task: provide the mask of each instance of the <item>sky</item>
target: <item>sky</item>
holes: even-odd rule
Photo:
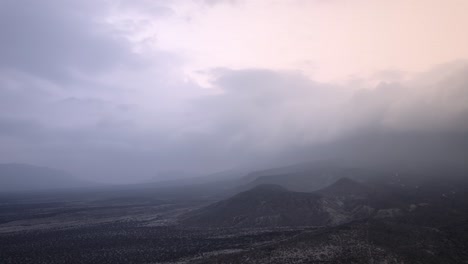
[[[69,171],[81,178],[102,182],[125,183],[161,180],[239,168],[280,165],[313,157],[320,158],[319,150],[371,134],[367,140],[381,138],[376,134],[421,139],[420,135],[436,135],[440,142],[424,152],[443,152],[445,158],[456,157],[459,162],[466,161],[468,126],[468,22],[468,0],[162,0],[0,0],[0,163],[18,162],[53,167]],[[359,146],[371,144],[365,140]]]

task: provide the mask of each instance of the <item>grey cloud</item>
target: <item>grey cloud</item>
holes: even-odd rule
[[[354,92],[348,87],[314,82],[297,73],[260,70],[215,70],[217,93],[203,96],[190,104],[185,105],[185,111],[168,115],[169,123],[149,120],[138,111],[138,107],[99,99],[67,97],[41,106],[42,114],[34,116],[42,127],[42,139],[17,143],[17,150],[27,145],[28,153],[15,153],[17,159],[66,168],[100,180],[128,181],[156,177],[158,171],[177,170],[193,172],[205,172],[241,166],[269,166],[311,159],[340,158],[360,162],[394,161],[402,159],[424,162],[435,160],[461,165],[466,155],[466,115],[468,91],[463,88],[468,81],[464,70],[454,71],[448,76],[440,77],[438,82],[430,82],[431,86],[421,85],[419,80],[406,83],[383,83],[372,89]],[[3,130],[3,141],[6,134],[35,129],[11,119],[6,126],[9,130]],[[2,153],[3,160],[9,160],[9,153]],[[23,132],[22,137],[35,138]],[[9,143],[9,151],[16,148]],[[451,122],[440,122],[441,117]],[[141,121],[145,121],[146,126],[141,126]],[[16,107],[14,112],[21,113]]]
[[[99,14],[105,12],[106,1],[64,1],[56,0],[34,1],[23,1],[5,0],[0,3],[0,29],[2,41],[2,47],[0,51],[0,67],[29,73],[36,76],[54,80],[71,78],[76,75],[100,72],[109,68],[127,64],[138,63],[130,51],[129,43],[116,32],[112,32],[112,28],[106,26],[103,22],[98,20]]]
[[[298,73],[285,73],[263,70],[221,71],[219,70],[215,73],[220,75],[215,84],[223,90],[221,94],[203,100],[201,108],[205,107],[209,109],[200,110],[201,113],[207,113],[205,118],[212,119],[213,124],[226,127],[226,133],[234,134],[238,140],[254,141],[254,146],[263,143],[266,148],[277,144],[289,144],[293,140],[310,136],[303,133],[310,133],[318,135],[322,129],[329,129],[324,126],[324,122],[328,122],[335,114],[336,105],[341,103],[348,92],[333,85],[317,83]],[[313,126],[313,130],[304,130]]]
[[[461,166],[467,154],[466,148],[458,147],[467,145],[463,140],[467,133],[468,83],[466,68],[458,64],[455,68],[449,64],[430,72],[430,80],[427,73],[420,74],[411,81],[387,83],[383,82],[373,89],[359,90],[350,94],[350,87],[316,83],[298,75],[268,71],[254,70],[232,71],[218,70],[219,77],[216,86],[223,88],[223,93],[204,100],[200,113],[205,113],[206,133],[211,134],[211,138],[225,138],[224,146],[229,146],[241,156],[246,157],[242,162],[247,162],[254,157],[268,158],[277,162],[301,159],[343,157],[352,159],[388,161],[402,160],[437,161],[450,160]]]
[[[142,0],[138,1],[126,0],[119,0],[118,3],[119,8],[126,9],[132,9],[142,13],[147,14],[151,16],[161,17],[174,15],[174,10],[167,5],[172,1],[156,0]]]
[[[205,3],[211,6],[214,6],[219,4],[223,4],[227,3],[232,5],[236,4],[240,2],[240,0],[201,0]]]
[[[140,55],[133,53],[131,44],[119,32],[100,21],[109,8],[109,1],[4,1],[0,2],[0,29],[2,41],[0,49],[0,161],[15,161],[55,167],[72,171],[84,177],[107,181],[135,181],[156,177],[158,171],[186,171],[196,173],[246,166],[277,165],[316,158],[345,158],[350,160],[397,159],[419,156],[421,160],[447,160],[461,165],[466,156],[468,127],[468,69],[465,62],[441,65],[408,81],[396,72],[381,72],[372,78],[391,80],[368,90],[354,89],[353,83],[339,84],[318,83],[299,73],[256,69],[233,70],[219,68],[210,72],[214,79],[212,90],[203,90],[194,83],[185,80],[182,72],[183,59],[173,54],[157,51]],[[152,10],[153,15],[171,15],[164,1],[144,1],[133,8]],[[122,5],[137,5],[130,2],[120,1]]]
[[[10,119],[6,118],[0,118],[0,133],[1,137],[24,140],[25,139],[29,141],[37,140],[41,140],[41,135],[43,131],[43,127],[39,124],[33,121],[29,120]]]
[[[468,68],[466,63],[464,67],[449,65],[431,71],[430,77],[426,72],[413,80],[403,84],[403,87],[398,87],[399,83],[392,87],[378,87],[374,92],[370,99],[375,102],[384,98],[385,102],[380,102],[381,107],[385,112],[381,119],[382,125],[395,130],[412,131],[466,131],[468,128],[465,121],[468,108],[468,77],[467,79]]]
[[[0,30],[3,34],[0,52],[0,155],[1,161],[14,161],[39,164],[71,170],[86,177],[113,180],[132,180],[128,177],[133,174],[138,179],[151,177],[159,170],[166,168],[172,169],[181,164],[176,156],[183,156],[183,151],[194,149],[190,144],[186,146],[172,145],[171,133],[178,133],[173,128],[183,126],[177,108],[182,102],[177,98],[191,96],[194,85],[179,79],[178,68],[181,62],[177,56],[158,51],[147,53],[143,56],[133,53],[131,44],[121,35],[126,32],[119,32],[102,21],[112,2],[106,1],[61,1],[48,0],[44,1],[0,1]],[[121,5],[130,5],[134,8],[158,16],[170,13],[162,1],[141,2],[137,4],[121,1]]]

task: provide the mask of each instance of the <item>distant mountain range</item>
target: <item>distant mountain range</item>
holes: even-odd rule
[[[228,172],[186,181],[105,187],[75,192],[67,192],[54,198],[62,202],[86,198],[91,203],[89,216],[93,219],[96,211],[101,218],[101,209],[111,205],[110,217],[120,223],[90,228],[93,236],[101,229],[105,242],[113,241],[106,232],[108,226],[119,228],[117,234],[124,241],[132,237],[153,249],[155,244],[145,242],[155,239],[166,246],[167,240],[157,236],[166,232],[173,244],[163,249],[174,254],[176,247],[184,250],[193,245],[201,246],[193,251],[196,256],[190,263],[419,263],[465,263],[468,258],[468,179],[462,170],[413,170],[399,166],[384,168],[359,168],[330,163],[309,163],[259,171],[245,174],[241,172]],[[67,173],[53,169],[19,164],[0,164],[0,187],[3,191],[56,189],[83,186],[87,184],[77,180]],[[18,208],[7,204],[3,218],[22,217]],[[81,209],[76,215],[66,206],[65,218],[76,223],[75,215],[83,216]],[[129,227],[139,231],[138,236],[121,236],[123,230]],[[201,254],[210,239],[215,246],[209,254]],[[138,218],[133,212],[148,212],[151,217]],[[273,234],[281,236],[271,241],[263,240]],[[15,199],[2,194],[4,201],[8,203]],[[23,247],[18,247],[18,257],[25,252]],[[135,219],[131,222],[121,221],[130,216]],[[28,197],[36,203],[38,194]],[[51,220],[46,217],[38,223],[47,223]],[[247,248],[240,241],[251,241]],[[69,248],[76,248],[75,241],[66,238],[74,243]],[[73,234],[81,235],[81,231],[73,230]],[[185,235],[190,240],[178,240]],[[217,247],[223,243],[224,252]],[[18,226],[22,227],[25,222],[18,222]],[[21,241],[28,241],[21,234]],[[118,251],[123,248],[119,242]]]
[[[56,189],[89,187],[95,185],[95,184],[78,179],[66,172],[50,168],[25,164],[11,163],[9,164],[0,164],[0,192],[34,191],[49,190]]]
[[[310,192],[299,192],[288,190],[278,185],[260,185],[226,199],[187,213],[181,217],[180,223],[188,226],[204,228],[252,230],[256,228],[279,230],[306,230],[292,238],[284,240],[274,245],[267,245],[243,252],[216,256],[200,263],[348,263],[466,263],[468,255],[466,248],[468,237],[468,179],[466,175],[435,172],[431,174],[420,173],[375,171],[370,178],[367,170],[354,170],[353,176],[364,179],[360,181],[344,177],[319,190]],[[283,177],[287,178],[286,174],[281,177],[258,176],[265,182],[267,178],[292,187]],[[311,181],[315,178],[310,174]],[[306,176],[298,178],[305,180]],[[253,177],[253,183],[258,178]]]
[[[307,192],[315,191],[331,184],[337,180],[344,177],[357,178],[362,178],[364,171],[350,168],[332,167],[319,166],[315,167],[307,167],[299,166],[295,167],[280,168],[276,170],[270,170],[251,173],[245,177],[250,180],[242,187],[248,189],[261,184],[276,184],[284,187],[292,191]]]
[[[402,178],[396,176],[389,178],[374,179],[361,182],[345,177],[338,180],[322,189],[311,192],[300,192],[289,190],[277,184],[260,184],[226,199],[197,210],[188,213],[181,218],[181,223],[189,226],[210,227],[268,227],[301,226],[332,226],[363,219],[376,219],[392,217],[416,217],[416,212],[436,218],[441,216],[432,214],[450,207],[457,214],[466,214],[466,209],[468,205],[466,188],[468,184],[467,180],[463,178],[447,178],[443,180],[437,180],[430,177],[424,178]],[[262,180],[271,179],[277,183],[279,178],[287,187],[292,185],[285,180],[289,178],[260,176]],[[301,175],[301,181],[307,177]],[[256,183],[255,178],[250,184]],[[292,176],[291,181],[297,179]]]

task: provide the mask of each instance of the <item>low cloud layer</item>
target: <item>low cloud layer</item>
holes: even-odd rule
[[[198,174],[239,167],[279,165],[311,159],[353,157],[353,150],[363,157],[377,157],[390,158],[385,149],[398,142],[404,145],[409,140],[415,143],[410,150],[395,150],[392,159],[403,153],[429,159],[446,159],[460,165],[466,156],[467,143],[463,139],[468,132],[468,62],[458,61],[433,67],[430,71],[415,74],[391,70],[377,72],[371,77],[347,79],[339,82],[320,82],[299,70],[282,70],[262,68],[235,69],[222,66],[203,70],[207,87],[187,72],[188,59],[181,53],[147,47],[147,40],[137,39],[132,29],[137,21],[152,17],[172,17],[178,12],[164,2],[141,2],[143,6],[137,6],[126,1],[7,1],[0,1],[0,31],[3,39],[0,50],[0,161],[29,163],[66,169],[84,178],[108,182],[134,182],[165,177],[167,170]],[[195,2],[205,8],[216,8],[220,5],[233,3]],[[126,20],[122,18],[130,12],[140,14],[140,19]],[[120,14],[118,26],[108,21]],[[439,151],[436,156],[427,155],[427,151]],[[382,143],[371,149],[367,144]]]

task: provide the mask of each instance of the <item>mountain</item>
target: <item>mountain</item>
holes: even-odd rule
[[[348,178],[357,180],[361,180],[370,178],[377,174],[382,173],[375,171],[336,165],[329,162],[325,163],[316,163],[301,164],[274,169],[254,172],[244,177],[244,183],[241,188],[245,190],[261,184],[276,184],[293,191],[304,192],[310,192],[319,190],[333,183],[341,178]]]
[[[73,177],[73,176],[66,172],[51,168],[37,166],[25,164],[10,163],[12,164],[0,164],[0,192],[32,191],[67,188],[88,187],[93,185],[92,183],[80,180]]]
[[[339,179],[333,184],[326,187],[316,192],[323,195],[328,196],[357,196],[366,197],[372,192],[371,187],[364,184],[356,181],[349,178],[344,177]]]
[[[264,227],[287,226],[315,226],[334,225],[370,216],[376,209],[369,207],[369,201],[371,189],[364,185],[349,179],[343,178],[323,190],[312,193],[290,191],[278,185],[259,185],[225,200],[218,202],[185,215],[181,222],[187,225],[215,227]]]
[[[293,237],[253,249],[215,256],[196,263],[241,263],[245,262],[266,263],[419,263],[468,263],[468,178],[449,175],[434,177],[427,175],[423,177],[407,177],[396,173],[393,177],[376,179],[370,182],[359,182],[345,177],[314,193],[321,196],[323,209],[331,216],[338,220],[340,215],[348,218],[334,224],[317,228],[308,228]]]
[[[339,224],[359,219],[362,219],[370,217],[381,208],[381,203],[374,203],[375,199],[380,201],[380,193],[377,193],[374,187],[348,178],[341,178],[335,182],[335,183],[315,192],[322,197],[323,205],[323,210],[329,214],[331,223],[335,224]]]
[[[328,219],[326,214],[321,211],[320,204],[320,196],[312,193],[294,192],[288,190],[278,185],[259,185],[250,190],[238,194],[232,197],[187,214],[181,222],[186,225],[213,227],[261,227],[284,226],[321,225],[325,224]]]

